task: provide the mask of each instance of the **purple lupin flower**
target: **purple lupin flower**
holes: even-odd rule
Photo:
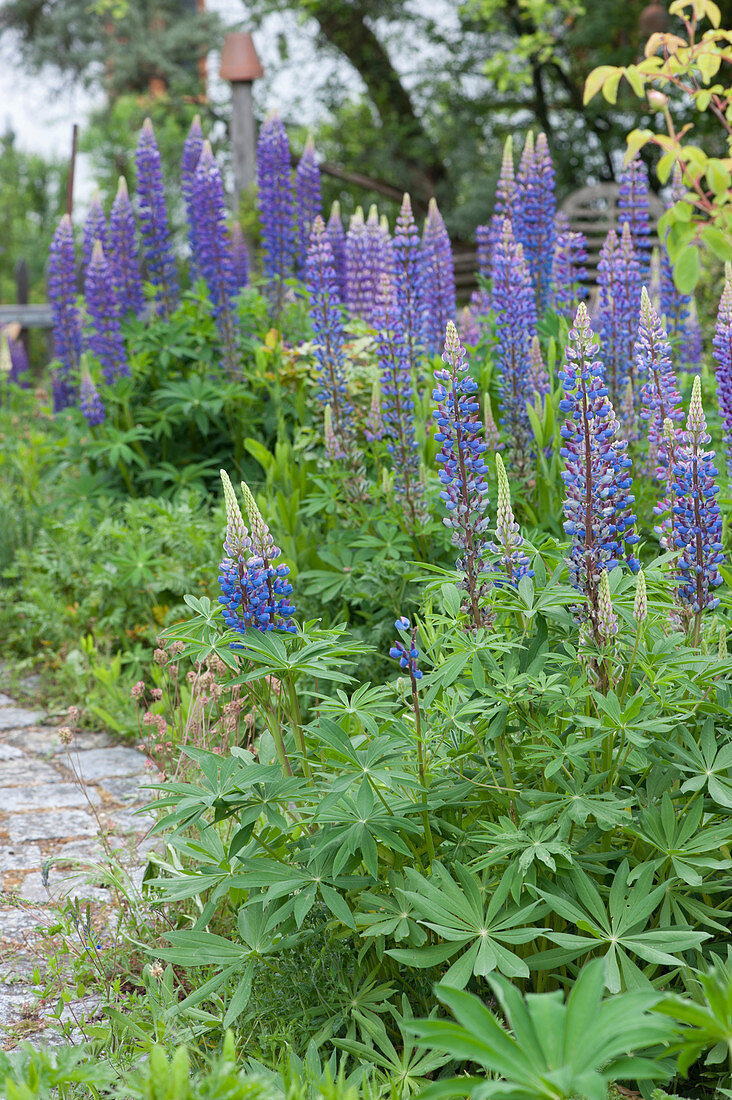
[[[491,257],[491,229],[490,225],[478,225],[475,229],[477,274],[485,278],[489,277]]]
[[[543,359],[538,335],[535,334],[532,338],[530,352],[530,360],[527,378],[527,393],[530,397],[538,395],[542,399],[550,393],[550,380]]]
[[[320,387],[318,397],[324,406],[330,406],[334,433],[344,442],[352,430],[353,407],[348,400],[345,361],[343,320],[332,253],[323,219],[318,215],[315,219],[309,246],[305,274],[310,300],[309,314],[313,331],[314,354],[318,364]]]
[[[637,400],[633,354],[638,320],[641,286],[639,265],[627,224],[619,241],[614,230],[610,230],[601,250],[597,273],[599,292],[599,332],[601,337],[606,374],[612,401],[619,406],[624,397],[628,381],[631,385],[634,404]],[[634,431],[634,425],[628,424],[628,431]]]
[[[369,324],[374,325],[378,314],[380,286],[384,277],[391,279],[393,272],[393,262],[392,245],[388,227],[379,216],[376,205],[371,205],[365,227],[365,270],[363,274],[364,282],[368,289],[364,296],[361,315]]]
[[[529,131],[526,136],[516,175],[515,201],[504,216],[512,220],[516,237],[520,244],[525,241],[525,219],[530,216],[533,199],[531,193],[534,170],[535,148],[533,131]]]
[[[250,599],[253,571],[261,565],[261,561],[253,558],[251,541],[232,484],[226,472],[220,471],[224,492],[227,520],[227,524],[223,547],[224,554],[219,567],[219,581],[222,593],[219,599],[224,620],[228,628],[243,634],[247,627],[256,625]]]
[[[271,280],[278,282],[278,299],[282,294],[281,282],[293,275],[296,250],[293,183],[290,162],[290,148],[285,128],[277,113],[272,113],[265,121],[259,133],[257,159],[258,205],[261,225],[265,275]]]
[[[506,139],[503,150],[501,166],[498,177],[493,210],[489,225],[488,241],[489,247],[489,255],[483,258],[488,262],[485,270],[478,268],[487,279],[490,275],[493,250],[503,231],[503,223],[506,218],[511,219],[516,212],[519,201],[518,187],[514,170],[514,161],[513,140],[510,134]]]
[[[231,244],[234,275],[237,291],[240,291],[249,284],[249,260],[247,244],[239,222],[235,220],[232,224],[231,231]]]
[[[309,136],[295,173],[295,203],[298,237],[298,266],[300,273],[304,271],[312,228],[316,217],[322,214],[322,204],[320,170],[316,160],[313,139]]]
[[[364,432],[367,442],[373,442],[380,441],[384,435],[384,427],[382,414],[380,386],[378,380],[373,381],[371,399],[369,413],[364,426]]]
[[[75,252],[72,223],[69,215],[64,215],[54,234],[50,249],[48,280],[48,292],[52,310],[53,323],[54,353],[61,365],[52,374],[54,408],[57,412],[75,402],[75,377],[80,365],[82,346],[82,334],[80,316],[76,301]]]
[[[213,313],[224,351],[224,364],[231,373],[236,372],[239,364],[238,331],[236,313],[233,301],[239,289],[234,265],[230,232],[227,223],[227,213],[221,176],[209,143],[205,141],[194,176],[192,208],[195,212],[196,227],[195,240],[197,269],[206,282]]]
[[[492,545],[492,552],[497,555],[496,572],[503,577],[494,577],[494,583],[499,585],[505,581],[516,586],[523,576],[533,577],[534,571],[530,569],[529,559],[524,549],[524,540],[514,516],[511,503],[509,484],[501,455],[496,453],[496,464],[498,491],[495,539]]]
[[[521,246],[514,238],[511,222],[505,218],[502,233],[493,252],[492,305],[496,320],[497,343],[496,352],[496,365],[500,378],[501,412],[500,422],[506,432],[518,464],[521,469],[528,454],[531,427],[526,407],[528,401],[533,399],[533,392],[529,389],[532,339],[536,332],[536,310],[533,289]]]
[[[394,284],[398,309],[402,324],[406,342],[410,368],[415,370],[419,354],[420,310],[420,245],[418,229],[412,213],[410,196],[405,194],[396,223],[393,244]]]
[[[555,218],[555,238],[551,274],[551,286],[549,302],[552,309],[559,314],[570,319],[574,316],[578,302],[584,294],[582,285],[587,276],[585,264],[587,259],[586,239],[583,233],[572,231],[567,215],[561,212]]]
[[[332,203],[330,215],[326,227],[326,231],[333,255],[334,265],[340,300],[345,303],[347,299],[346,286],[346,261],[345,256],[346,238],[341,218],[340,204],[337,200]]]
[[[597,349],[585,304],[580,302],[565,350],[565,367],[558,372],[565,392],[559,407],[568,416],[561,433],[563,444],[560,453],[566,465],[562,475],[566,487],[564,531],[571,541],[567,560],[570,583],[586,597],[588,619],[596,641],[601,642],[599,616],[599,585],[602,572],[611,570],[620,563],[624,543],[631,548],[638,540],[634,527],[631,463],[626,453],[627,441],[616,439],[617,423],[608,394],[601,362],[595,358]],[[634,572],[639,565],[630,551],[626,561]]]
[[[102,424],[106,417],[106,410],[102,399],[88,371],[83,369],[80,386],[79,407],[91,428]]]
[[[155,290],[156,309],[166,317],[171,315],[178,301],[178,280],[175,258],[173,252],[163,183],[161,159],[151,120],[147,118],[144,122],[135,154],[141,234],[148,278]]]
[[[430,198],[420,250],[421,339],[429,355],[435,354],[441,346],[447,323],[456,316],[456,305],[454,265],[451,243],[435,199]]]
[[[725,283],[718,310],[713,341],[713,354],[715,365],[717,396],[722,423],[728,473],[732,474],[732,267],[727,263],[725,270]]]
[[[412,373],[402,319],[394,287],[387,275],[383,275],[380,287],[376,320],[376,348],[380,372],[380,385],[382,396],[382,420],[390,454],[393,460],[396,492],[403,503],[410,529],[414,532],[422,530],[426,518],[422,496],[423,488],[420,478],[415,425]]]
[[[410,621],[407,617],[401,617],[395,621],[395,629],[409,638],[407,645],[399,638],[390,649],[389,654],[393,659],[398,660],[401,668],[407,671],[413,680],[418,680],[423,677],[423,673],[418,666],[419,651],[416,645],[416,639],[417,627],[412,628]]]
[[[647,289],[643,287],[641,295],[640,322],[635,349],[636,376],[642,387],[640,392],[641,406],[640,417],[648,423],[649,455],[665,469],[668,465],[667,449],[664,444],[664,422],[668,419],[673,422],[684,419],[668,338],[657,312],[652,304]]]
[[[120,177],[117,193],[111,211],[109,231],[110,250],[109,254],[115,291],[119,302],[122,315],[133,314],[138,317],[144,309],[144,300],[136,237],[136,222],[125,179]]]
[[[628,225],[633,245],[637,255],[642,285],[647,285],[649,278],[651,254],[652,249],[648,173],[646,167],[638,155],[630,160],[621,175],[618,197],[618,223],[621,228]]]
[[[545,133],[540,133],[537,138],[533,156],[528,167],[524,166],[523,157],[520,178],[520,189],[523,206],[517,227],[517,238],[524,248],[525,257],[532,279],[538,311],[543,312],[548,305],[550,292],[555,233],[556,203],[554,189],[554,170]]]
[[[19,326],[12,326],[0,327],[0,344],[5,341],[9,362],[6,368],[9,382],[25,387],[27,383],[23,378],[29,368],[28,358],[23,341],[17,338]]]
[[[289,598],[293,590],[291,583],[287,579],[290,571],[286,563],[274,564],[281,555],[281,550],[276,544],[246,483],[242,482],[241,486],[251,533],[252,551],[258,563],[251,574],[250,600],[257,628],[263,631],[279,630],[296,634],[296,628],[291,618],[296,610]]]
[[[473,347],[478,344],[481,334],[478,322],[471,308],[468,304],[462,308],[459,319],[460,323],[459,331],[462,332],[465,344]]]
[[[708,433],[701,398],[701,379],[695,375],[686,429],[678,450],[674,476],[676,531],[676,547],[681,550],[677,566],[679,573],[678,597],[688,621],[694,616],[693,641],[698,645],[702,611],[714,609],[720,602],[712,591],[723,582],[718,567],[724,558],[722,544],[722,519],[718,500],[717,471],[714,465],[715,451],[705,449],[711,438]]]
[[[438,406],[433,415],[438,427],[434,437],[441,447],[436,457],[442,489],[440,494],[448,513],[443,521],[452,531],[452,542],[459,550],[456,567],[463,574],[461,584],[466,594],[463,607],[474,629],[490,625],[490,615],[481,603],[487,589],[488,575],[492,570],[486,554],[489,547],[486,537],[487,527],[488,486],[483,455],[487,446],[481,441],[480,404],[476,397],[477,384],[471,377],[457,330],[453,322],[449,320],[446,327],[445,348],[442,358],[444,365],[433,372],[436,384],[432,395]]]
[[[85,270],[91,261],[94,243],[98,239],[102,244],[105,253],[109,252],[107,221],[101,203],[99,192],[94,192],[84,224],[83,231],[82,253]]]
[[[97,241],[94,246],[90,263],[86,273],[85,286],[86,303],[90,321],[89,346],[101,365],[105,382],[110,386],[119,378],[130,374],[125,344],[120,325],[120,306],[115,294],[110,266],[104,254],[101,242]]]
[[[191,258],[191,282],[194,283],[199,274],[196,267],[196,218],[194,202],[194,177],[204,142],[200,116],[196,114],[192,122],[183,146],[181,161],[181,189],[184,201]]]
[[[348,453],[342,439],[334,432],[331,406],[327,404],[324,409],[324,446],[326,456],[330,462],[343,461],[348,458]]]
[[[366,228],[362,208],[359,206],[351,217],[345,240],[345,263],[346,295],[345,302],[350,313],[361,317],[370,307],[369,296],[371,289],[368,277]]]

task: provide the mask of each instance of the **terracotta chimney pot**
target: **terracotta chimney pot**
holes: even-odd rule
[[[256,51],[251,34],[244,32],[235,32],[227,35],[223,45],[220,64],[220,79],[233,83],[250,83],[264,75],[264,71]]]

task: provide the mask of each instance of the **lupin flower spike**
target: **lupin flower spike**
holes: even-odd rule
[[[238,326],[233,300],[239,289],[234,266],[231,237],[227,222],[227,213],[222,180],[210,144],[206,140],[200,154],[193,182],[193,209],[195,220],[196,267],[206,283],[213,313],[223,348],[225,365],[230,374],[236,373],[239,367]]]
[[[393,260],[391,240],[387,227],[386,233],[380,221],[376,205],[371,205],[361,241],[361,255],[363,267],[358,277],[361,285],[360,302],[360,314],[367,323],[375,325],[379,304],[378,300],[381,281],[384,277],[391,278],[393,273]]]
[[[298,268],[302,272],[305,266],[311,233],[316,217],[322,216],[322,204],[320,172],[315,155],[315,149],[312,137],[308,136],[303,153],[295,173],[295,205],[298,235]]]
[[[583,284],[587,277],[586,263],[587,259],[586,239],[583,233],[572,230],[567,215],[560,211],[555,218],[555,238],[551,272],[550,305],[554,311],[571,320],[574,314],[578,300],[585,296]]]
[[[69,215],[64,215],[54,234],[50,249],[48,287],[53,319],[54,353],[61,365],[53,373],[52,380],[55,412],[75,403],[75,375],[79,368],[82,349],[82,336],[80,316],[76,302],[75,253],[72,223]]]
[[[364,317],[372,307],[371,295],[373,290],[369,277],[370,273],[367,261],[368,246],[363,209],[359,206],[351,217],[345,240],[345,266],[346,294],[345,303],[350,313]]]
[[[613,609],[609,586],[608,572],[604,570],[600,577],[598,596],[598,615],[597,620],[598,632],[603,642],[607,643],[617,633],[618,627],[617,618]]]
[[[148,117],[142,128],[135,155],[137,174],[141,232],[149,282],[155,287],[157,309],[166,316],[170,316],[178,301],[178,281],[175,258],[172,249],[166,202],[164,194],[161,159],[151,121]]]
[[[196,114],[192,122],[183,146],[181,162],[181,189],[184,200],[189,242],[191,253],[191,282],[194,283],[199,273],[197,269],[196,218],[194,199],[194,179],[204,142],[200,116]]]
[[[477,236],[480,232],[483,242],[482,246],[479,239],[478,271],[486,278],[490,277],[493,251],[503,229],[503,223],[506,218],[510,219],[517,209],[518,201],[518,191],[514,168],[513,136],[509,135],[506,139],[503,150],[501,166],[498,178],[492,215],[488,227],[478,227]],[[487,228],[487,234],[483,231]]]
[[[120,177],[117,193],[111,211],[109,232],[110,250],[109,255],[115,290],[122,315],[131,314],[138,316],[143,312],[144,300],[136,237],[136,221],[124,176]]]
[[[115,295],[110,267],[104,254],[101,242],[96,240],[91,261],[86,273],[85,290],[87,308],[90,320],[89,346],[101,364],[105,382],[111,386],[119,378],[130,374],[125,344],[121,329],[119,304]]]
[[[529,369],[527,377],[527,394],[536,395],[543,399],[550,391],[550,384],[549,377],[544,364],[538,335],[532,336]]]
[[[389,655],[394,659],[398,660],[401,668],[408,671],[411,679],[418,680],[424,676],[417,664],[419,653],[416,644],[416,637],[417,627],[412,628],[410,620],[404,616],[395,621],[395,630],[410,637],[407,645],[401,639],[397,639],[389,651]]]
[[[718,310],[713,341],[713,349],[717,387],[717,396],[722,423],[728,473],[732,474],[732,266],[727,264],[725,270],[725,283]]]
[[[465,591],[464,609],[468,615],[473,629],[488,625],[491,619],[480,603],[487,590],[487,575],[491,570],[486,555],[488,489],[484,459],[485,445],[479,438],[482,426],[479,418],[480,404],[476,397],[477,385],[469,373],[463,347],[453,321],[449,321],[446,327],[445,348],[442,358],[444,365],[434,372],[436,385],[432,395],[438,407],[433,414],[437,424],[434,440],[441,445],[436,457],[442,489],[440,494],[448,513],[443,521],[452,531],[452,542],[459,550],[456,567],[464,575],[461,584]]]
[[[548,307],[555,234],[556,201],[554,191],[554,169],[545,133],[540,133],[537,138],[532,158],[530,154],[530,142],[526,139],[529,152],[528,165],[522,157],[519,185],[523,203],[517,226],[517,238],[523,246],[536,297],[537,310],[541,313]]]
[[[668,467],[668,456],[664,441],[663,425],[665,420],[678,421],[684,418],[671,355],[671,351],[666,332],[644,286],[641,295],[640,322],[634,351],[637,381],[642,384],[640,417],[647,421],[650,452],[659,462],[663,471]]]
[[[106,412],[104,403],[88,371],[83,368],[81,378],[80,389],[79,406],[90,427],[94,427],[103,423],[106,417]]]
[[[534,573],[530,568],[529,558],[523,549],[524,540],[514,516],[511,504],[509,484],[501,454],[495,453],[498,490],[498,496],[495,541],[492,548],[494,553],[498,555],[496,567],[497,574],[503,574],[508,583],[516,586],[523,576],[533,577]],[[504,583],[496,577],[494,583],[499,584]]]
[[[718,568],[724,557],[721,539],[722,519],[718,500],[717,471],[714,465],[714,451],[705,449],[710,440],[702,405],[700,377],[695,375],[686,427],[681,445],[678,449],[674,475],[676,534],[676,545],[681,551],[678,561],[679,578],[678,599],[696,619],[694,629],[694,642],[698,645],[702,611],[717,608],[719,600],[712,591],[723,582]]]
[[[320,389],[318,396],[323,405],[329,405],[332,413],[334,433],[344,446],[347,434],[352,430],[351,420],[353,409],[348,399],[344,349],[345,337],[333,257],[327,233],[321,217],[316,216],[309,246],[306,268],[306,282],[310,297],[309,313],[313,331],[314,354],[319,368]]]
[[[621,176],[618,197],[618,222],[621,227],[628,226],[639,261],[641,281],[647,285],[649,279],[652,239],[650,216],[648,171],[640,158],[638,154],[629,161]]]
[[[626,224],[620,240],[614,230],[610,230],[601,250],[597,273],[599,292],[599,333],[601,337],[606,375],[612,402],[619,407],[623,399],[629,379],[637,401],[633,355],[638,323],[638,313],[641,290],[640,271],[629,228]],[[629,430],[633,430],[635,425],[628,425]]]
[[[347,458],[347,452],[339,436],[337,436],[334,430],[331,406],[327,403],[324,409],[324,440],[326,456],[331,461],[338,461]]]
[[[568,416],[561,431],[563,443],[560,453],[566,463],[562,475],[566,488],[564,529],[570,540],[568,563],[570,583],[586,596],[590,625],[597,636],[599,629],[599,585],[602,572],[611,570],[621,562],[623,542],[631,548],[638,540],[634,527],[631,463],[626,453],[627,441],[616,439],[617,422],[608,395],[601,362],[595,358],[597,350],[586,305],[580,302],[565,350],[565,367],[558,372],[565,391],[559,407]],[[627,563],[633,572],[637,571],[638,563],[629,550]]]
[[[642,623],[647,617],[647,595],[645,575],[642,569],[639,569],[636,579],[636,589],[634,601],[633,616],[638,624]]]
[[[382,439],[384,434],[384,429],[382,416],[380,387],[378,379],[375,379],[372,386],[372,393],[369,413],[365,425],[365,436],[368,442],[374,442]]]
[[[223,546],[224,555],[219,567],[219,581],[222,593],[219,598],[225,623],[231,629],[243,634],[249,625],[256,626],[250,595],[255,570],[261,566],[261,561],[252,557],[251,541],[231,482],[226,471],[221,470],[227,519],[227,523]]]
[[[718,660],[722,661],[726,660],[728,656],[727,645],[727,631],[726,626],[720,622],[718,640]]]
[[[250,555],[252,548],[251,540],[240,509],[233,486],[227,472],[221,469],[220,474],[223,486],[227,521],[227,526],[224,547],[225,551],[233,558],[242,555]]]
[[[535,145],[533,131],[529,131],[526,136],[519,163],[516,181],[516,199],[511,209],[503,216],[510,217],[514,225],[514,230],[518,241],[523,243],[525,239],[524,226],[527,213],[527,205],[530,212],[532,201],[529,194],[534,172]]]
[[[346,303],[346,272],[345,249],[346,238],[341,218],[340,203],[336,200],[332,205],[326,228],[326,232],[333,256],[334,268],[340,301]]]
[[[420,249],[420,291],[421,339],[429,355],[435,354],[441,347],[446,325],[456,314],[454,264],[451,243],[435,199],[430,198]]]
[[[272,113],[265,121],[260,130],[257,151],[258,206],[262,232],[262,245],[264,260],[264,273],[269,279],[281,282],[293,274],[296,249],[294,214],[294,198],[289,144],[285,128],[277,113]]]
[[[98,189],[93,195],[85,221],[83,231],[83,238],[82,253],[84,268],[88,267],[92,257],[93,247],[96,240],[100,241],[105,252],[109,252],[108,232],[107,221],[101,203]]]
[[[405,193],[396,223],[393,244],[394,280],[397,305],[400,314],[407,347],[407,352],[411,370],[416,368],[419,348],[420,326],[420,245],[418,229],[412,213],[410,196]]]
[[[393,285],[385,274],[380,284],[376,322],[377,333],[376,346],[379,365],[382,397],[382,419],[389,452],[394,464],[396,493],[402,500],[411,530],[416,532],[422,528],[425,518],[419,474],[419,463],[414,416],[414,402],[412,376],[402,320]]]

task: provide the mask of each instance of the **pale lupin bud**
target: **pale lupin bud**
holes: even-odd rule
[[[727,650],[727,635],[726,626],[720,623],[718,641],[718,659],[721,661],[726,659],[728,655]]]
[[[645,620],[647,616],[647,596],[645,576],[641,568],[636,576],[636,590],[634,604],[633,615],[638,625]]]
[[[609,587],[608,573],[605,569],[601,575],[600,580],[598,598],[598,630],[603,639],[608,641],[617,633],[618,627],[617,619],[613,610]]]

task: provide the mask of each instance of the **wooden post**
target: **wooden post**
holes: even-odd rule
[[[242,193],[254,183],[256,178],[256,126],[254,117],[252,87],[253,81],[264,74],[250,34],[242,32],[227,34],[221,54],[220,77],[232,84],[232,111],[230,129],[234,178],[234,210],[237,214]]]
[[[17,305],[27,305],[29,300],[29,278],[27,265],[25,259],[21,257],[17,262],[15,266],[16,299]],[[29,330],[25,327],[21,332],[20,338],[23,344],[27,358],[30,353],[29,340]]]
[[[74,185],[75,163],[77,154],[78,138],[78,124],[74,123],[72,130],[72,145],[67,186],[66,205],[66,213],[71,217],[73,209],[73,195]]]

